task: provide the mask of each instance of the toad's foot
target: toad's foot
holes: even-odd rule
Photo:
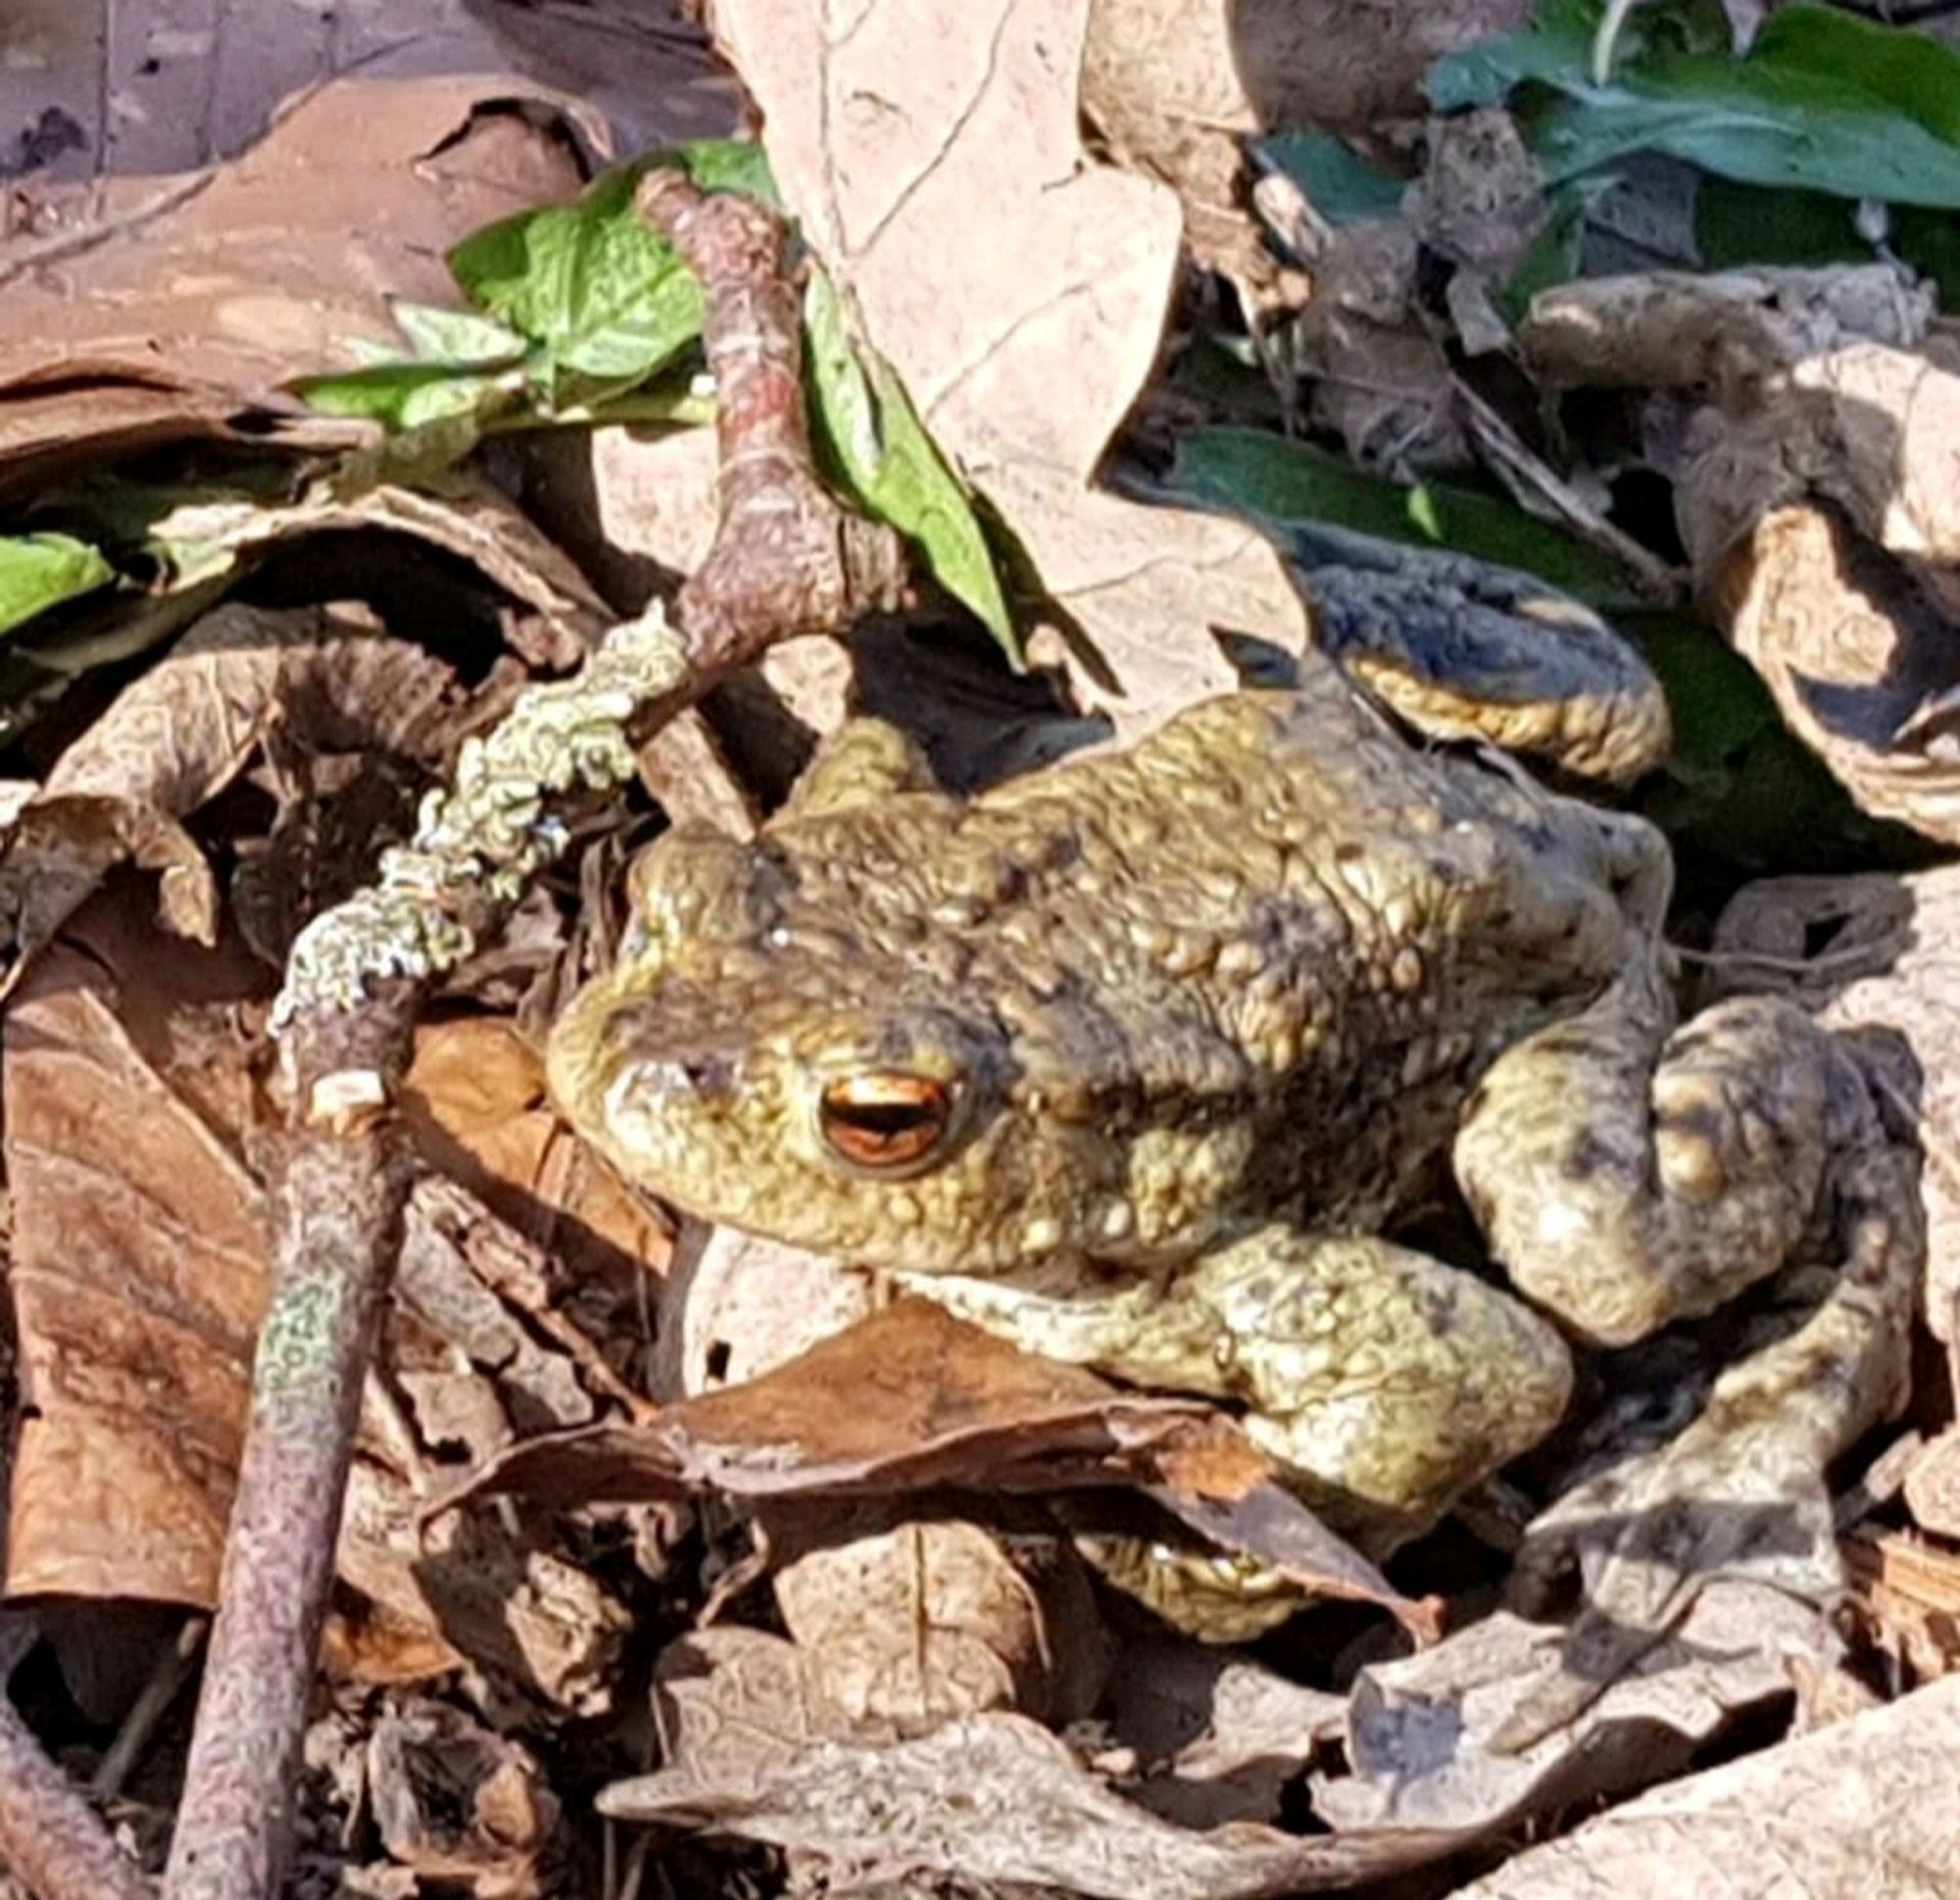
[[[1609,1469],[1567,1494],[1532,1527],[1518,1561],[1527,1589],[1577,1559],[1585,1604],[1549,1676],[1522,1699],[1491,1740],[1498,1752],[1521,1751],[1576,1718],[1682,1621],[1701,1585],[1716,1576],[1750,1577],[1811,1599],[1829,1599],[1842,1583],[1826,1475],[1829,1464],[1897,1406],[1905,1393],[1910,1329],[1924,1261],[1925,1238],[1910,1156],[1883,1135],[1868,1105],[1863,1124],[1831,1162],[1830,1291],[1805,1324],[1722,1376],[1697,1420],[1669,1444]]]
[[[1331,1526],[1376,1557],[1429,1529],[1459,1494],[1546,1436],[1563,1412],[1572,1383],[1569,1356],[1555,1331],[1498,1289],[1433,1259],[1374,1238],[1328,1238],[1271,1225],[1200,1257],[1160,1282],[1106,1274],[1087,1262],[1059,1260],[998,1279],[900,1274],[902,1284],[1035,1354],[1088,1366],[1149,1388],[1179,1389],[1242,1402],[1246,1434],[1282,1465],[1295,1486]]]

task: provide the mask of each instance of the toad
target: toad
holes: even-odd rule
[[[1242,691],[1196,706],[1128,751],[1062,761],[964,801],[935,789],[920,753],[893,726],[861,721],[837,734],[756,844],[683,826],[662,837],[635,866],[633,926],[617,966],[575,998],[550,1041],[550,1086],[567,1117],[632,1179],[692,1213],[878,1268],[1033,1352],[1087,1365],[1133,1385],[1227,1399],[1306,1498],[1373,1555],[1392,1551],[1558,1424],[1572,1388],[1571,1340],[1614,1346],[1717,1306],[1785,1264],[1832,1209],[1835,1155],[1872,1142],[1872,1103],[1847,1055],[1797,1007],[1769,998],[1733,999],[1678,1028],[1660,932],[1673,870],[1665,838],[1643,820],[1545,789],[1500,755],[1417,747],[1330,664],[1282,689]],[[1446,1158],[1509,1289],[1382,1237]],[[1834,1414],[1839,1437],[1863,1428],[1890,1390],[1867,1390]]]

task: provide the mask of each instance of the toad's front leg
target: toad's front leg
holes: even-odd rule
[[[1420,1253],[1371,1237],[1316,1237],[1274,1224],[1206,1253],[1159,1281],[1063,1259],[997,1280],[934,1275],[899,1276],[908,1288],[1038,1355],[1083,1364],[1150,1389],[1176,1389],[1241,1402],[1244,1428],[1329,1524],[1377,1558],[1430,1528],[1459,1495],[1546,1436],[1564,1412],[1571,1387],[1571,1360],[1557,1333],[1503,1291]]]

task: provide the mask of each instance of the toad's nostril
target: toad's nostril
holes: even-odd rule
[[[642,1110],[660,1103],[709,1098],[727,1095],[733,1083],[733,1066],[723,1057],[705,1055],[653,1058],[636,1062],[622,1074],[616,1086],[621,1107],[630,1105]]]
[[[732,1067],[726,1059],[718,1056],[681,1057],[675,1064],[691,1090],[700,1095],[726,1095],[732,1080]]]

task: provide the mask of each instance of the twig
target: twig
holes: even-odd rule
[[[143,1755],[158,1725],[192,1673],[210,1624],[207,1617],[196,1615],[186,1618],[170,1643],[161,1651],[156,1664],[90,1779],[89,1792],[100,1801],[120,1794],[126,1779]]]
[[[1552,519],[1616,562],[1641,600],[1656,606],[1677,605],[1686,593],[1686,577],[1613,523],[1529,448],[1497,411],[1459,378],[1454,386],[1473,441],[1494,472],[1528,513]]]
[[[277,1193],[272,1294],[262,1336],[206,1681],[165,1888],[166,1900],[263,1900],[274,1893],[289,1852],[295,1780],[358,1405],[379,1309],[398,1251],[407,1176],[393,1105],[417,1003],[429,985],[503,921],[531,879],[564,846],[570,803],[629,777],[637,741],[779,639],[843,629],[864,611],[897,601],[904,557],[892,531],[845,514],[814,479],[804,412],[797,299],[784,274],[784,227],[750,200],[702,194],[678,174],[658,173],[642,187],[641,211],[674,242],[704,286],[704,347],[718,389],[721,514],[711,555],[679,595],[677,634],[658,609],[613,629],[575,679],[530,689],[496,733],[462,750],[453,790],[431,799],[409,848],[385,854],[376,884],[312,923],[294,948],[278,1011],[298,1115]]]
[[[119,1851],[104,1823],[43,1750],[4,1691],[0,1691],[0,1839],[5,1845],[5,1866],[41,1900],[156,1900],[153,1885],[135,1865]]]

